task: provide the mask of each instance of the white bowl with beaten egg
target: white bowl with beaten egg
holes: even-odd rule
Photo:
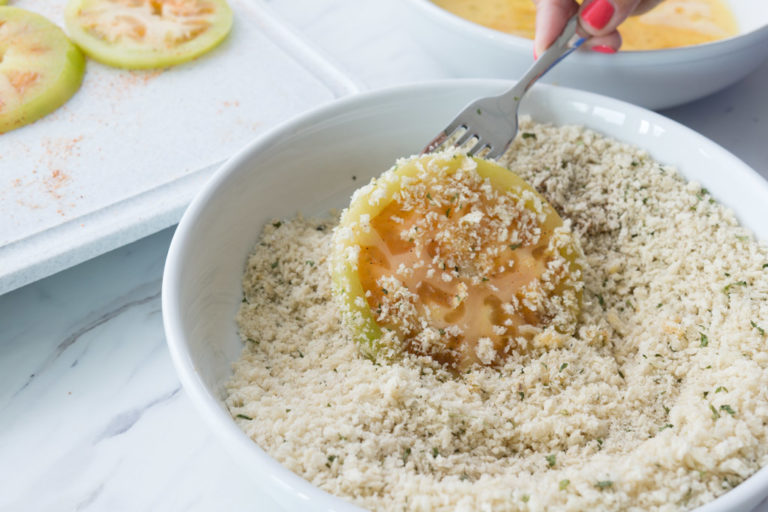
[[[546,82],[600,93],[652,109],[659,109],[686,103],[713,93],[737,82],[759,66],[768,56],[768,9],[763,1],[752,0],[723,0],[732,11],[739,34],[724,39],[697,45],[657,50],[623,51],[611,55],[585,50],[578,51],[566,58],[541,79]],[[405,10],[404,20],[413,38],[457,77],[518,79],[533,62],[533,42],[529,39],[489,28],[467,20],[437,6],[430,0],[402,0],[401,5]]]
[[[243,347],[234,318],[242,300],[241,281],[246,260],[263,226],[274,218],[325,214],[329,209],[347,206],[351,192],[392,165],[398,157],[414,154],[471,99],[500,92],[511,84],[497,80],[455,80],[401,87],[364,94],[342,100],[293,119],[255,140],[221,167],[191,204],[178,226],[166,261],[162,297],[164,323],[169,349],[184,388],[223,446],[240,462],[243,471],[253,477],[255,484],[288,510],[361,510],[345,501],[328,494],[282,466],[241,431],[225,407],[225,385],[232,375],[232,365],[240,356]],[[585,92],[549,86],[535,86],[523,102],[522,111],[540,122],[582,125],[613,138],[647,149],[655,160],[677,167],[686,178],[704,184],[717,200],[732,207],[741,222],[754,231],[758,239],[768,240],[768,226],[763,222],[768,201],[768,183],[737,158],[704,137],[664,117],[620,101]],[[748,511],[768,494],[768,468],[763,469],[699,511]]]

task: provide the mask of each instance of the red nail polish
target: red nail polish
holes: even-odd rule
[[[537,60],[538,57],[537,54],[535,47],[534,46],[533,53],[534,60]]]
[[[591,47],[592,48],[590,49],[596,52],[608,54],[612,54],[617,53],[615,49],[609,46],[605,45],[598,45]]]
[[[604,28],[611,19],[615,11],[614,7],[609,0],[594,0],[583,9],[580,15],[583,21],[595,29],[600,30]]]

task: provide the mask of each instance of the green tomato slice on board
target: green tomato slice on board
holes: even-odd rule
[[[16,7],[5,6],[0,8],[0,133],[4,133],[34,121],[52,112],[66,102],[79,89],[85,69],[85,61],[83,55],[70,41],[61,29],[42,16]]]
[[[130,69],[147,69],[168,67],[188,61],[214,48],[228,35],[232,24],[232,12],[225,0],[70,0],[65,11],[66,26],[72,40],[90,57],[109,66]]]
[[[361,346],[364,355],[373,359],[406,351],[431,358],[460,372],[475,364],[494,366],[502,364],[511,352],[557,345],[575,330],[581,299],[581,250],[577,240],[549,203],[521,178],[500,165],[452,151],[406,159],[355,193],[334,234],[332,266],[334,289],[340,301],[344,323]]]

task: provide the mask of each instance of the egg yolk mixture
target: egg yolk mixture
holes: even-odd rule
[[[357,312],[370,313],[373,322],[395,334],[399,349],[425,356],[461,371],[473,364],[492,365],[501,363],[512,350],[556,342],[559,333],[573,332],[578,311],[580,288],[579,246],[554,209],[526,183],[510,171],[490,162],[455,153],[423,156],[401,163],[354,197],[352,205],[342,217],[337,248],[341,265],[336,277],[344,296],[357,289],[357,295],[346,300]],[[365,338],[360,319],[353,315],[352,327]]]
[[[738,25],[732,12],[723,0],[666,0],[649,12],[627,19],[619,28],[623,41],[622,50],[651,50],[696,45],[731,37],[738,33]],[[534,39],[535,6],[532,0],[431,0],[438,6],[456,15],[483,26],[522,37]]]

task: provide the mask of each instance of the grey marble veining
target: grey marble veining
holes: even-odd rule
[[[172,232],[168,230],[19,290],[0,296],[0,495],[0,511],[123,510],[245,510],[248,503],[261,503],[264,510],[278,510],[236,469],[187,400],[176,377],[164,342],[159,297],[163,261]]]

